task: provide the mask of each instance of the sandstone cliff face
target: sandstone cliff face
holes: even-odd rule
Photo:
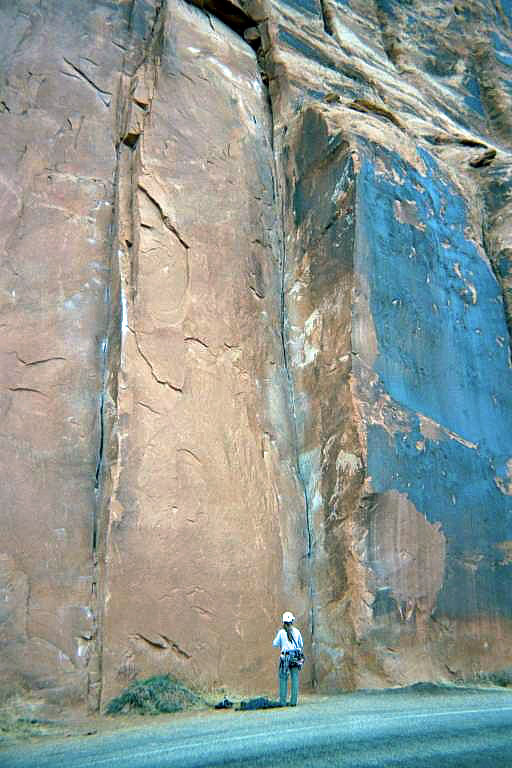
[[[274,686],[275,665],[270,642],[282,609],[293,609],[308,642],[306,678],[326,689],[476,677],[511,664],[511,572],[512,417],[510,361],[512,14],[503,2],[342,0],[190,4],[182,1],[18,0],[0,7],[0,100],[5,149],[0,157],[3,533],[0,551],[2,683],[7,688],[19,683],[48,702],[101,704],[135,677],[165,671],[202,686],[228,685],[243,692]]]
[[[149,94],[139,142],[121,150],[126,159],[120,182],[124,206],[118,205],[118,250],[122,316],[113,329],[114,340],[121,324],[119,377],[111,428],[116,446],[104,500],[105,546],[103,661],[106,696],[137,674],[172,668],[180,677],[206,685],[254,687],[273,682],[274,671],[268,663],[268,646],[282,605],[297,600],[297,611],[305,612],[306,601],[300,583],[303,530],[300,490],[290,458],[291,429],[280,326],[280,231],[275,200],[271,123],[266,95],[252,50],[236,33],[193,7],[179,2],[160,15],[149,58],[134,76],[135,90],[126,94],[134,103],[140,92]]]

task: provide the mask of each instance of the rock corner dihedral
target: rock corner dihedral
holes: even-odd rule
[[[510,350],[512,250],[512,12],[495,0],[403,2],[392,0],[240,0],[188,3],[183,0],[40,0],[15,0],[0,9],[0,116],[5,142],[0,160],[2,419],[1,435],[3,534],[0,549],[0,683],[4,692],[26,695],[46,707],[103,706],[134,679],[169,673],[188,684],[250,695],[275,687],[271,642],[276,616],[291,605],[306,642],[304,681],[325,690],[492,678],[512,665],[512,399]]]

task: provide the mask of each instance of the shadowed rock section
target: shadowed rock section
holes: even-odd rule
[[[3,534],[0,550],[0,682],[7,691],[20,687],[50,705],[84,703],[97,708],[138,676],[170,672],[188,683],[258,693],[274,688],[275,661],[270,644],[281,610],[292,609],[308,643],[306,679],[324,690],[478,678],[512,665],[510,580],[512,465],[510,212],[512,17],[504,2],[361,0],[199,1],[17,0],[0,8],[0,115],[5,147],[0,159],[1,435]]]

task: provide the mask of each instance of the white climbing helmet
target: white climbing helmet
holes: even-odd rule
[[[283,623],[292,623],[296,620],[294,616],[291,612],[287,611],[283,613],[282,619]]]

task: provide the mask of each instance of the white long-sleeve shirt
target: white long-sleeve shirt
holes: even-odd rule
[[[279,629],[273,641],[273,647],[279,647],[282,653],[288,651],[297,650],[297,648],[303,649],[303,639],[300,631],[296,628],[292,626],[291,631],[295,640],[295,644],[289,641],[285,628]]]

